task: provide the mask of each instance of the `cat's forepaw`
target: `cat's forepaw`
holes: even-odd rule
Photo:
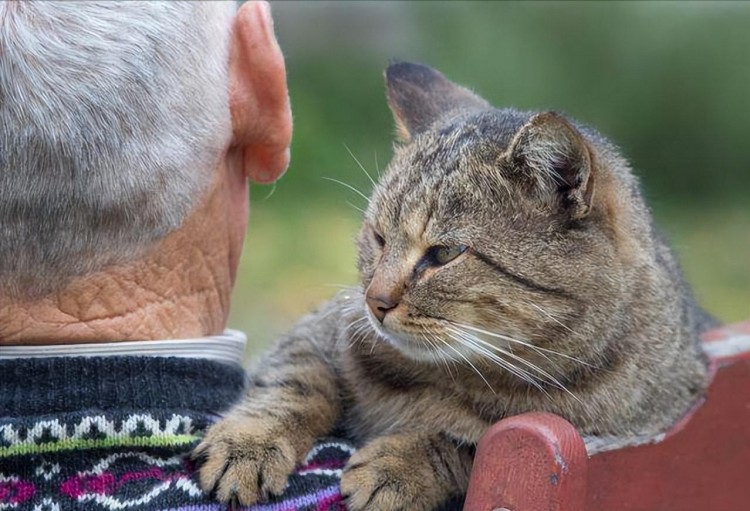
[[[212,493],[218,501],[245,505],[250,505],[267,499],[284,491],[289,474],[293,471],[297,462],[297,454],[291,441],[273,424],[260,419],[237,417],[227,417],[210,428],[203,440],[193,452],[192,457],[199,463],[199,479],[201,487],[206,491]]]
[[[415,452],[414,446],[400,438],[383,438],[375,440],[353,454],[343,472],[341,483],[341,491],[346,500],[348,511],[378,511],[387,510],[430,511],[439,505],[444,498],[443,491],[438,484],[424,452]]]

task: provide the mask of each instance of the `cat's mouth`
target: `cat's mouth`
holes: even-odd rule
[[[395,348],[404,355],[413,360],[424,362],[435,362],[441,359],[446,358],[444,353],[436,348],[435,341],[429,341],[429,329],[422,327],[421,329],[417,327],[423,333],[409,332],[404,330],[404,324],[394,316],[387,316],[382,323],[376,319],[370,311],[365,308],[370,323],[381,339]]]
[[[427,362],[435,362],[438,355],[435,351],[426,346],[423,339],[416,337],[412,335],[398,332],[391,332],[379,327],[378,332],[381,338],[397,349],[400,352],[412,360]]]
[[[392,346],[409,359],[428,363],[462,362],[471,365],[473,361],[498,359],[496,351],[517,361],[524,347],[529,346],[528,342],[516,341],[519,346],[512,346],[508,342],[514,338],[477,327],[450,320],[446,317],[419,315],[406,315],[403,310],[391,312],[380,321],[365,307],[366,313],[370,323],[380,339]],[[504,360],[505,365],[511,364]]]

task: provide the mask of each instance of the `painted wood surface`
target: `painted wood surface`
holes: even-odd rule
[[[711,381],[706,400],[672,428],[660,442],[610,451],[587,457],[582,439],[569,422],[550,414],[530,413],[506,419],[494,425],[480,441],[464,510],[469,511],[671,511],[750,511],[750,321],[710,331],[704,337],[704,347],[711,360]]]

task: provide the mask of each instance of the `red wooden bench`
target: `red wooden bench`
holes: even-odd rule
[[[617,449],[588,456],[582,438],[571,424],[558,416],[542,413],[529,413],[503,420],[491,427],[479,443],[465,505],[465,511],[750,511],[750,321],[709,331],[702,339],[711,362],[710,384],[706,400],[694,409],[658,442]]]

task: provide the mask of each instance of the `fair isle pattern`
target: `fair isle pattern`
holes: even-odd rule
[[[0,419],[0,511],[121,511],[169,510],[176,511],[215,511],[227,509],[202,492],[195,479],[195,468],[188,455],[211,420],[207,417],[176,413],[167,414],[133,413],[116,416],[101,413],[88,416],[72,414],[41,418],[29,422],[13,419]],[[348,444],[334,439],[317,444],[291,477],[285,493],[273,501],[241,509],[248,511],[332,511],[345,509],[339,490],[341,470],[354,449]]]
[[[259,504],[248,507],[237,507],[237,511],[286,511],[302,509],[309,509],[312,511],[332,511],[345,510],[337,484],[317,491],[312,493],[270,504]],[[208,505],[189,506],[174,508],[167,511],[227,511],[227,506],[218,504],[206,504]]]
[[[0,457],[74,449],[82,449],[123,446],[171,446],[191,444],[200,437],[194,434],[192,418],[183,415],[173,414],[165,420],[159,420],[150,414],[131,414],[120,420],[112,420],[103,415],[84,417],[78,423],[69,425],[56,418],[41,420],[30,425],[15,425],[11,423],[0,426]]]
[[[200,488],[191,480],[189,472],[184,470],[166,471],[167,467],[182,468],[185,464],[182,456],[174,456],[170,458],[159,458],[140,453],[125,452],[110,455],[90,469],[79,473],[75,476],[62,482],[60,489],[62,494],[81,503],[95,503],[106,509],[131,509],[151,502],[160,495],[170,490],[181,490],[191,497],[197,497],[202,495]],[[118,495],[119,491],[127,482],[145,481],[152,481],[151,487],[144,493],[131,497],[125,491],[123,496]],[[135,465],[141,465],[145,468],[139,471],[119,470],[119,466],[129,467],[128,461],[135,461]],[[118,481],[117,474],[122,474]]]
[[[190,453],[210,425],[244,395],[247,377],[241,366],[208,360],[159,357],[112,356],[0,360],[0,511],[225,511],[227,507],[199,489]],[[247,508],[243,511],[339,511],[344,509],[339,489],[340,473],[352,451],[351,446],[344,441],[330,440],[318,443],[294,474],[282,495],[270,502]]]

